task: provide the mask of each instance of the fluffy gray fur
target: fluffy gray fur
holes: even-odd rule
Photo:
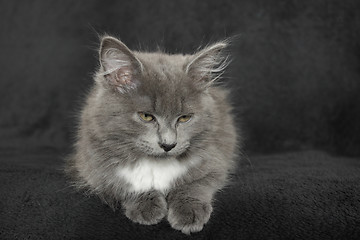
[[[121,204],[127,217],[133,221],[142,224],[155,224],[166,217],[172,227],[187,234],[200,231],[209,220],[212,210],[212,203],[215,192],[222,188],[226,182],[230,171],[234,169],[234,162],[237,143],[237,137],[230,106],[227,100],[228,92],[215,83],[225,68],[227,58],[223,51],[227,44],[226,40],[207,47],[192,55],[135,52],[130,50],[119,40],[106,35],[102,40],[99,52],[100,66],[94,78],[95,83],[87,98],[81,114],[75,150],[67,162],[67,172],[74,178],[77,186],[97,195],[114,209]],[[140,118],[140,112],[155,117],[148,122]],[[138,172],[148,178],[159,183],[144,182],[141,177],[135,176]],[[129,179],[137,179],[134,184],[118,172],[127,169],[124,174],[129,172]],[[190,116],[190,120],[182,122],[178,119],[182,116]],[[160,170],[166,166],[177,175]],[[172,145],[166,152],[161,144]],[[172,181],[162,184],[162,178]]]

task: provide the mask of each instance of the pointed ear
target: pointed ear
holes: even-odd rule
[[[186,67],[185,70],[188,75],[196,81],[201,84],[205,84],[205,86],[211,85],[214,82],[221,76],[228,64],[228,55],[224,54],[224,50],[228,45],[228,41],[222,41],[205,48],[193,55]]]
[[[106,36],[102,38],[101,44],[99,52],[99,57],[101,68],[98,74],[104,76],[107,83],[119,90],[120,92],[124,92],[131,89],[135,88],[139,82],[136,78],[137,75],[142,72],[143,65],[125,44],[113,37]]]

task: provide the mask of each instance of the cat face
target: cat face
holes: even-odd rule
[[[177,156],[182,154],[190,148],[193,140],[199,133],[203,132],[210,122],[206,122],[206,110],[201,102],[206,100],[206,96],[199,93],[190,97],[180,91],[176,94],[158,94],[151,96],[141,97],[138,99],[133,99],[134,105],[131,119],[138,127],[139,133],[135,139],[135,143],[139,150],[151,156],[161,157],[168,156]],[[167,101],[171,97],[171,101]]]
[[[190,131],[196,124],[196,116],[192,114],[168,118],[155,114],[151,114],[140,112],[134,114],[133,119],[139,123],[144,125],[144,132],[137,137],[136,142],[136,146],[145,153],[152,156],[176,156],[185,152],[190,146],[190,141],[192,137],[192,132]]]
[[[117,136],[123,145],[144,155],[155,157],[175,157],[186,153],[189,149],[200,148],[202,144],[198,141],[212,126],[212,112],[215,102],[208,93],[211,83],[217,75],[225,66],[221,65],[217,70],[213,67],[219,63],[219,52],[225,45],[212,46],[194,55],[170,55],[159,53],[139,53],[130,51],[124,44],[113,38],[108,37],[103,39],[100,54],[101,69],[98,75],[97,80],[99,87],[97,101],[101,114],[97,115],[101,121],[104,136]]]

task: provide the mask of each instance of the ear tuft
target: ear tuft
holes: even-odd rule
[[[115,38],[106,36],[102,39],[99,53],[99,57],[101,68],[98,75],[103,76],[107,80],[106,82],[117,89],[122,93],[128,90],[132,89],[136,87],[138,83],[136,76],[138,73],[142,71],[142,64],[125,44]]]
[[[207,85],[211,84],[221,77],[225,69],[229,63],[229,56],[224,53],[224,49],[228,46],[228,41],[222,41],[205,48],[194,55],[193,57],[187,65],[185,69],[186,73],[190,75],[194,80],[203,83]]]

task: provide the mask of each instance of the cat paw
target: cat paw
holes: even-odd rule
[[[153,192],[155,193],[150,193],[144,194],[136,199],[137,200],[128,201],[124,204],[125,210],[125,214],[128,218],[134,222],[146,225],[151,225],[159,223],[167,214],[167,204],[164,196],[159,193]]]
[[[205,223],[207,223],[210,217],[212,210],[211,204],[198,201],[183,201],[181,202],[180,201],[171,204],[168,211],[168,216],[167,218],[170,224],[174,229],[179,230],[186,234],[189,234],[193,232],[198,232],[202,230]]]

